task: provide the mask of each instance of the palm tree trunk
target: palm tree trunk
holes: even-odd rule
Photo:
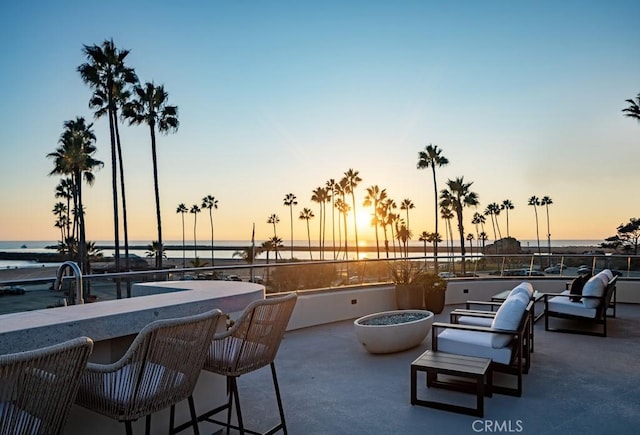
[[[116,273],[120,272],[120,254],[119,227],[118,196],[117,179],[117,166],[116,143],[114,123],[114,114],[112,108],[112,86],[110,83],[108,87],[109,91],[109,121],[111,148],[112,170],[112,189],[113,203],[114,225],[114,246],[115,268]],[[116,294],[118,300],[122,298],[120,279],[116,279]]]
[[[359,248],[358,235],[357,226],[356,207],[354,190],[352,187],[351,192],[353,208],[354,232],[355,236],[356,254],[356,259],[360,260],[359,253]]]
[[[149,123],[151,137],[152,155],[153,166],[154,188],[156,206],[156,210],[158,241],[158,250],[156,260],[156,269],[162,269],[163,251],[162,226],[161,222],[160,203],[159,188],[157,164],[156,142],[155,131],[155,123]]]
[[[311,260],[313,260],[311,247],[310,238],[310,233],[309,218],[306,219],[307,225],[308,241],[308,245],[310,257]]]
[[[436,236],[433,245],[434,267],[437,274],[438,268],[438,224],[438,200],[437,185],[435,167],[435,163],[432,167],[432,171],[434,190],[434,196],[435,212],[434,216],[435,220],[435,232]]]
[[[184,216],[184,212],[181,212],[182,220],[182,238],[183,264],[183,268],[187,267],[186,266],[186,262],[185,245],[185,233]]]

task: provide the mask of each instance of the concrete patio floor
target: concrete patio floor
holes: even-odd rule
[[[535,324],[535,350],[530,373],[524,376],[524,390],[521,398],[499,395],[485,399],[485,414],[483,419],[424,407],[410,405],[410,363],[432,345],[430,335],[421,345],[408,351],[387,355],[371,355],[356,341],[351,320],[291,331],[285,335],[276,362],[289,433],[307,435],[437,434],[508,433],[551,434],[636,434],[640,425],[640,306],[618,304],[617,318],[610,320],[607,338],[544,331],[544,318]],[[269,369],[265,368],[238,379],[246,426],[265,431],[276,422],[277,413]],[[467,405],[473,405],[474,396],[426,388],[422,390],[430,399],[447,397]],[[448,312],[456,306],[449,306],[435,320],[448,321]]]

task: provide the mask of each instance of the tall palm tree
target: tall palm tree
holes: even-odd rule
[[[399,241],[403,244],[403,248],[404,256],[408,258],[408,241],[412,238],[412,233],[407,227],[405,223],[401,219],[396,229],[396,236]]]
[[[441,167],[447,165],[449,162],[447,158],[442,155],[442,150],[436,145],[430,144],[426,146],[424,151],[420,151],[417,165],[417,169],[431,168],[432,170],[434,193],[434,207],[435,233],[438,233],[438,213],[439,209],[438,204],[438,191],[436,179],[436,167]],[[436,240],[434,244],[434,259],[436,270],[438,270],[437,260],[438,252],[438,241]]]
[[[390,216],[394,214],[391,211],[394,206],[395,208],[395,202],[390,198],[383,200],[377,210],[379,221],[383,229],[385,249],[386,258],[389,258],[389,244],[387,231],[387,227],[391,226],[393,232],[393,218]],[[393,240],[392,242],[395,248],[395,243]]]
[[[335,179],[331,178],[326,182],[326,186],[328,193],[330,196],[332,205],[331,206],[332,214],[331,212],[332,233],[332,237],[333,259],[336,260],[337,258],[336,244],[335,233],[335,212],[336,206],[335,204],[338,192],[340,191],[340,186]]]
[[[505,210],[506,218],[507,231],[507,235],[508,239],[510,237],[509,222],[509,210],[513,210],[514,206],[510,199],[505,199],[500,206],[502,210]]]
[[[64,130],[59,140],[59,146],[54,153],[50,153],[46,156],[54,159],[54,168],[49,175],[69,175],[73,185],[73,197],[74,209],[79,223],[78,262],[83,272],[88,272],[87,264],[85,227],[82,188],[83,179],[89,186],[93,185],[95,178],[93,171],[103,166],[103,162],[96,160],[93,156],[97,150],[95,146],[96,137],[92,129],[93,124],[86,124],[84,118],[78,116],[75,120],[65,121]]]
[[[356,258],[359,259],[359,247],[357,225],[356,209],[355,194],[355,189],[362,180],[359,176],[359,171],[350,168],[344,174],[344,178],[345,182],[343,186],[346,193],[350,193],[352,198],[352,206],[353,214],[354,230],[356,250]]]
[[[133,69],[126,66],[124,61],[130,50],[118,50],[112,40],[104,40],[102,46],[94,45],[84,45],[83,51],[88,61],[80,65],[78,71],[83,81],[93,89],[94,93],[90,102],[90,107],[105,107],[102,103],[106,102],[106,112],[108,116],[111,147],[112,187],[114,223],[114,236],[115,266],[116,272],[120,272],[120,256],[119,249],[120,245],[119,228],[117,168],[118,168],[116,150],[117,107],[118,95],[126,84],[136,83],[138,79]],[[105,114],[105,110],[99,109],[95,112],[96,118]],[[118,280],[117,286],[118,297],[121,297],[119,284]],[[122,207],[125,214],[126,207]]]
[[[386,189],[380,189],[378,185],[373,185],[366,189],[367,193],[364,199],[363,204],[364,207],[373,206],[374,211],[372,223],[374,224],[375,229],[375,233],[377,253],[377,258],[380,258],[379,242],[378,229],[378,225],[379,221],[377,217],[377,213],[380,205],[383,201],[387,199]]]
[[[293,250],[293,241],[294,237],[293,230],[293,206],[298,204],[296,200],[296,196],[292,193],[288,193],[283,200],[283,205],[290,207],[290,245],[291,259],[295,258],[294,257]]]
[[[466,239],[469,243],[470,251],[471,256],[473,256],[473,241],[475,238],[473,234],[474,233],[468,233],[466,237]]]
[[[407,198],[402,201],[400,205],[400,209],[406,211],[406,216],[407,228],[411,229],[410,228],[409,214],[409,210],[415,209],[415,204],[411,201],[412,200]]]
[[[625,100],[630,106],[622,110],[622,112],[626,112],[625,116],[629,117],[634,118],[640,122],[640,92],[635,101],[632,99]]]
[[[299,217],[300,220],[305,220],[306,222],[307,231],[308,239],[308,245],[310,257],[311,260],[313,260],[311,247],[310,236],[310,227],[309,222],[314,216],[314,215],[311,209],[307,208],[303,208],[303,211],[300,212]]]
[[[538,252],[540,256],[541,254],[540,244],[539,231],[539,225],[538,220],[537,207],[541,205],[539,198],[536,196],[531,196],[528,201],[528,205],[532,206],[534,207],[536,226],[536,232],[537,242]]]
[[[548,255],[549,253],[549,267],[551,264],[551,236],[550,232],[549,209],[549,205],[552,205],[553,203],[552,199],[548,196],[544,196],[540,201],[540,205],[545,207],[546,211],[547,229]]]
[[[441,199],[440,206],[440,217],[445,221],[446,235],[446,244],[447,254],[449,257],[448,261],[450,265],[452,264],[454,251],[453,246],[453,234],[451,225],[451,221],[455,216],[453,211],[448,203],[444,203]]]
[[[319,203],[319,235],[320,255],[320,259],[324,259],[325,234],[326,230],[326,203],[330,200],[328,191],[329,190],[321,186],[312,191],[311,201]]]
[[[181,214],[182,226],[182,240],[183,262],[183,268],[187,267],[186,266],[185,249],[185,234],[184,215],[189,212],[189,210],[184,203],[182,203],[177,206],[176,213],[177,213]]]
[[[197,249],[197,234],[196,236],[197,230],[196,232],[197,224],[197,214],[201,212],[200,208],[197,204],[193,204],[189,212],[194,215],[194,228],[193,232],[194,240],[194,254],[196,262],[198,260]]]
[[[465,234],[463,222],[463,207],[477,206],[479,202],[477,193],[470,190],[470,188],[473,182],[466,183],[463,177],[459,177],[454,180],[448,179],[447,184],[448,190],[442,191],[448,193],[442,197],[444,202],[451,206],[457,217],[457,221],[460,240],[462,263],[462,270],[463,276],[466,272],[465,257],[466,252],[464,234]]]
[[[277,237],[276,226],[276,224],[280,221],[278,216],[275,214],[271,214],[266,222],[273,225],[273,229],[274,235],[271,241],[280,240],[280,245],[282,240]],[[275,243],[273,245],[273,249],[275,254],[276,260],[277,262],[279,244]]]
[[[153,82],[146,82],[144,87],[137,85],[134,89],[135,98],[125,103],[123,110],[123,116],[128,119],[130,124],[147,124],[150,131],[156,210],[159,253],[156,257],[156,266],[159,270],[162,266],[163,251],[162,232],[158,176],[156,142],[156,130],[161,133],[166,134],[177,131],[179,124],[177,113],[177,106],[167,105],[168,95],[163,86],[155,86]]]
[[[210,223],[211,237],[211,262],[212,266],[215,266],[214,259],[214,231],[213,210],[218,208],[218,201],[215,197],[211,195],[206,195],[202,200],[201,206],[202,210],[207,209],[209,210]]]

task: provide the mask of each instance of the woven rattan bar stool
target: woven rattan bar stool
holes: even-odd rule
[[[150,433],[151,414],[171,406],[169,434],[173,434],[192,426],[195,433],[199,434],[192,394],[218,322],[222,317],[221,311],[216,309],[205,313],[187,317],[154,321],[143,328],[120,360],[108,365],[89,363],[81,382],[76,404],[125,423],[125,428],[128,435],[132,434],[132,421],[146,416],[146,432]],[[191,417],[191,421],[174,429],[175,404],[188,398]]]
[[[297,299],[295,292],[286,295],[253,302],[247,307],[229,330],[223,333],[216,334],[212,343],[204,366],[205,370],[227,377],[228,402],[198,417],[199,421],[207,421],[227,427],[227,434],[230,428],[236,429],[241,433],[260,434],[253,430],[245,429],[239,400],[237,378],[242,375],[270,365],[277,403],[281,422],[265,433],[272,434],[280,430],[287,433],[284,413],[274,361]],[[227,409],[227,420],[224,422],[211,418],[216,414]],[[235,404],[238,425],[231,424],[231,414]]]
[[[24,434],[35,435],[49,435],[61,433],[77,393],[80,378],[84,371],[93,346],[93,341],[86,337],[79,337],[62,343],[34,350],[0,356],[0,433],[16,435]]]

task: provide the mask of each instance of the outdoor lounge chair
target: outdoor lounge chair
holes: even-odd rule
[[[490,327],[497,311],[504,301],[484,301],[470,300],[465,302],[465,309],[457,308],[450,313],[450,322],[470,325]],[[535,303],[534,295],[535,291],[530,282],[523,281],[512,289],[508,294],[507,298],[512,295],[520,293],[525,294],[534,304],[530,312],[531,318],[529,332],[524,341],[526,362],[525,367],[525,373],[528,373],[530,365],[530,353],[534,353],[534,341]]]
[[[584,286],[579,300],[568,291],[557,294],[544,294],[545,312],[545,330],[550,331],[574,333],[607,337],[607,315],[616,286],[617,276],[613,276],[610,270],[605,269],[589,279]],[[567,321],[562,328],[558,327],[552,328],[550,324],[550,318],[570,320],[574,327],[569,327]],[[602,325],[601,329],[594,330],[594,326]]]
[[[93,347],[93,341],[86,337],[79,337],[62,343],[34,350],[0,356],[0,433],[15,435],[24,434],[37,435],[61,434],[78,390],[80,377],[84,371]]]
[[[492,385],[492,392],[516,396],[522,396],[522,376],[526,369],[529,361],[525,344],[530,331],[531,311],[534,302],[520,294],[509,298],[501,305],[492,321],[491,327],[437,322],[432,325],[432,350],[440,352],[486,358],[492,359],[490,367],[492,371],[516,376],[516,387]],[[447,382],[436,381],[436,385],[447,388]]]

